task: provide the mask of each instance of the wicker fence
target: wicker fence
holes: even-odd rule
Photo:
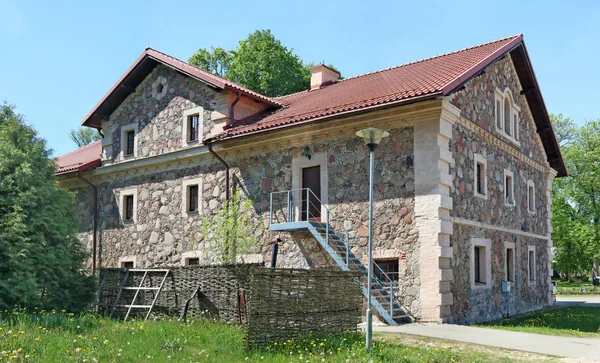
[[[156,290],[148,289],[139,291],[134,305],[150,305],[156,296],[156,302],[152,312],[151,319],[163,316],[188,317],[198,316],[214,318],[222,321],[242,324],[247,330],[247,346],[253,348],[303,335],[309,332],[317,333],[337,333],[347,331],[356,331],[361,319],[362,299],[358,273],[326,270],[282,269],[267,269],[258,265],[236,265],[232,266],[190,266],[169,268],[167,278],[160,294],[156,295]],[[128,310],[117,305],[130,305],[137,290],[133,289],[120,289],[121,285],[128,287],[139,287],[145,273],[142,287],[154,288],[160,286],[166,270],[131,270],[112,268],[102,270],[98,304],[101,310],[122,318]],[[129,316],[144,317],[147,310],[140,309]]]
[[[246,295],[251,270],[260,265],[237,265],[233,266],[192,266],[168,268],[169,272],[166,282],[157,298],[151,317],[156,318],[164,315],[182,317],[188,305],[186,317],[202,316],[215,318],[223,321],[230,322],[246,323]],[[131,269],[127,273],[126,269],[111,268],[103,270],[100,278],[101,286],[98,296],[98,306],[115,316],[124,317],[127,309],[114,306],[119,293],[119,287],[128,274],[123,286],[132,287],[139,287],[145,271]],[[158,270],[149,270],[142,287],[159,287],[165,272]],[[140,290],[135,305],[150,305],[155,297],[156,290]],[[117,305],[130,305],[137,290],[122,290]],[[138,317],[143,316],[148,310],[136,309],[132,315]]]
[[[247,345],[252,348],[305,335],[309,332],[318,333],[340,333],[346,331],[356,331],[361,320],[362,296],[357,273],[350,272],[322,270],[285,269],[253,269],[251,278],[248,310]]]

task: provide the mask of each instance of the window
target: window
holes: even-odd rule
[[[126,196],[125,197],[125,211],[124,216],[125,214],[124,220],[127,221],[132,221],[134,212],[133,210],[134,208],[134,199],[133,195],[128,195]]]
[[[194,115],[188,116],[188,141],[191,142],[198,141],[199,133],[199,116],[200,115],[196,114]]]
[[[201,179],[197,178],[198,179],[191,179],[182,181],[182,216],[190,216],[197,215],[201,208],[201,192],[202,188]]]
[[[132,269],[134,268],[134,262],[132,261],[121,261],[120,264],[121,268]]]
[[[203,119],[204,109],[198,106],[184,111],[182,119],[182,142],[184,147],[187,146],[198,145],[198,142],[202,139],[203,135]]]
[[[387,277],[395,283],[399,281],[399,259],[391,259],[389,260],[378,260],[373,262],[380,268],[374,268],[375,274],[380,281],[385,284],[389,284],[389,280],[386,279],[382,272],[383,271]]]
[[[471,238],[471,284],[472,288],[491,288],[491,242],[489,239],[475,238]]]
[[[527,200],[528,210],[530,213],[534,213],[536,209],[535,202],[535,186],[533,182],[534,181],[528,180],[527,185]]]
[[[474,195],[483,199],[487,199],[487,159],[482,155],[478,154],[474,154],[475,163],[474,166]]]
[[[119,200],[119,212],[121,224],[127,224],[134,223],[137,219],[137,189],[129,189],[127,190],[121,190],[118,195],[119,196],[115,195],[115,200]]]
[[[510,206],[514,206],[515,202],[514,197],[514,185],[513,174],[510,170],[505,170],[504,173],[504,193],[505,205]]]
[[[511,128],[511,102],[509,97],[506,97],[504,101],[504,130],[506,134],[510,136],[512,135]]]
[[[134,142],[135,132],[132,130],[126,132],[126,155],[133,155],[134,151]]]
[[[535,283],[536,279],[536,261],[535,250],[535,246],[528,246],[528,279],[529,283]]]
[[[199,265],[200,263],[200,259],[197,257],[193,257],[191,258],[187,258],[186,261],[186,265],[190,266],[193,265]]]
[[[187,188],[189,188],[188,193],[188,212],[197,212],[198,210],[198,185],[192,185]]]
[[[494,109],[495,120],[496,118],[495,126],[498,133],[518,145],[518,134],[519,120],[518,113],[520,112],[520,108],[515,103],[510,91],[507,87],[503,92],[498,89],[495,89]]]
[[[510,242],[505,242],[505,261],[504,276],[504,280],[509,281],[515,281],[515,244]]]

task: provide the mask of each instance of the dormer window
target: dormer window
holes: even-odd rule
[[[519,119],[518,115],[521,109],[514,103],[513,97],[509,89],[507,88],[503,91],[495,89],[494,110],[496,132],[518,145],[518,137]]]

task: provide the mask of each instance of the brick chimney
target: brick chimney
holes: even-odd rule
[[[333,83],[339,79],[340,73],[322,64],[311,68],[311,77],[310,90],[313,90],[321,88]]]

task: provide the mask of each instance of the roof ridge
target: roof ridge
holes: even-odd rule
[[[190,67],[204,74],[210,78],[212,78],[226,85],[236,88],[248,93],[257,95],[276,104],[279,104],[274,97],[270,97],[262,94],[223,77],[212,73],[201,68],[194,66],[187,62],[155,49],[147,46],[146,51],[150,50],[160,54],[175,61],[179,62],[186,66]]]
[[[455,54],[466,51],[485,46],[504,41],[516,38],[522,35],[521,33],[515,35],[476,45],[453,51],[422,59],[382,69],[370,72],[365,73],[350,77],[339,80],[335,83],[341,83],[350,80],[374,74],[390,70],[407,66],[431,60],[450,55]]]

